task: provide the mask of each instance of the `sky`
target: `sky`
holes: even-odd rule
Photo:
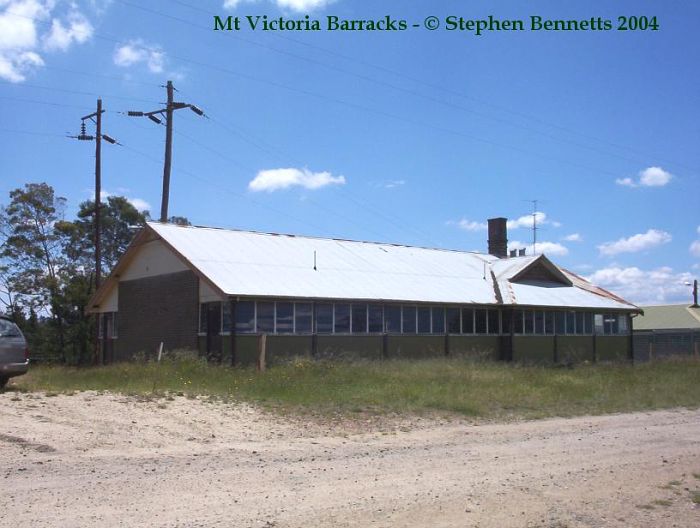
[[[700,127],[698,123],[700,38],[695,27],[700,8],[690,1],[621,0],[617,2],[490,0],[424,2],[416,0],[148,0],[0,0],[0,205],[9,203],[8,191],[31,182],[49,182],[67,201],[66,217],[71,218],[94,191],[94,143],[67,138],[80,132],[81,117],[95,111],[97,97],[104,99],[103,132],[118,140],[120,145],[103,144],[103,193],[127,196],[136,207],[159,217],[165,128],[142,117],[127,117],[126,112],[162,110],[167,79],[174,82],[176,100],[201,107],[204,118],[186,108],[175,111],[170,214],[187,217],[193,224],[486,252],[486,219],[501,216],[509,218],[509,247],[544,253],[556,263],[640,305],[690,301],[690,282],[700,275]],[[499,20],[571,20],[610,19],[613,30],[565,31],[446,31],[447,16],[479,21],[491,16]],[[343,20],[407,20],[406,31],[253,31],[245,16],[304,21],[306,16],[325,25],[328,15]],[[659,30],[617,31],[618,16],[654,16]],[[241,17],[240,31],[214,31],[214,15]],[[436,16],[442,26],[432,32],[423,25],[427,17]],[[538,224],[537,244],[533,249],[533,212]]]

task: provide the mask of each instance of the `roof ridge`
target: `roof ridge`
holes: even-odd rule
[[[303,235],[288,233],[268,232],[237,228],[205,226],[199,225],[189,225],[165,224],[155,221],[150,221],[146,223],[151,226],[171,227],[176,228],[201,229],[253,234],[257,235],[278,236],[316,240],[321,240],[341,242],[352,242],[357,243],[399,247],[456,253],[468,254],[480,257],[493,257],[490,254],[477,251],[470,251],[457,249],[433,247],[386,242],[329,237],[325,237],[310,235]],[[495,258],[499,260],[510,260],[510,258],[506,259]],[[487,261],[489,264],[496,261]],[[523,258],[521,257],[512,257],[515,258]]]

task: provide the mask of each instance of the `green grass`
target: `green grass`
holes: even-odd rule
[[[237,369],[212,365],[192,358],[152,363],[126,363],[94,368],[74,368],[55,366],[34,366],[27,375],[13,380],[10,385],[18,390],[57,392],[63,393],[86,390],[112,391],[130,394],[158,396],[167,394],[206,395],[227,400],[249,401],[280,409],[314,412],[395,412],[404,413],[443,412],[486,418],[567,416],[678,407],[698,407],[700,403],[700,362],[696,360],[671,361],[640,365],[583,365],[573,368],[533,367],[452,359],[347,363],[300,360],[259,373],[253,369]]]

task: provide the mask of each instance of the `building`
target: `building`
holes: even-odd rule
[[[633,319],[634,347],[634,357],[636,361],[644,361],[673,356],[700,355],[700,308],[697,304],[697,284],[696,282],[695,296],[695,303],[690,306],[686,304],[647,306],[643,308],[643,315],[641,314]]]
[[[140,231],[114,270],[91,299],[89,311],[100,314],[100,336],[105,360],[128,360],[140,351],[153,355],[162,341],[166,349],[195,349],[207,357],[243,365],[257,360],[258,335],[266,334],[266,355],[271,362],[289,356],[391,358],[418,358],[449,355],[465,355],[509,361],[562,362],[632,359],[631,316],[641,310],[624,300],[553,264],[545,255],[507,257],[506,218],[489,219],[489,254],[356,241],[149,223]]]

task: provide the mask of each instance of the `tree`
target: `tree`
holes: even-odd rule
[[[126,198],[119,196],[109,196],[106,203],[100,207],[101,239],[101,269],[103,276],[108,275],[127,248],[133,238],[135,230],[143,226],[148,219],[147,213],[140,213]],[[63,221],[56,224],[56,231],[60,235],[66,257],[72,262],[76,273],[87,274],[94,271],[95,261],[94,230],[94,201],[86,201],[81,204],[75,221]]]
[[[3,262],[5,283],[13,298],[13,311],[18,308],[39,312],[49,310],[57,333],[58,351],[65,361],[65,345],[62,310],[61,287],[61,272],[65,262],[61,249],[60,238],[53,226],[62,219],[65,198],[56,196],[52,187],[45,183],[32,183],[10,192],[10,204],[0,211],[0,221],[4,234],[0,255]]]

